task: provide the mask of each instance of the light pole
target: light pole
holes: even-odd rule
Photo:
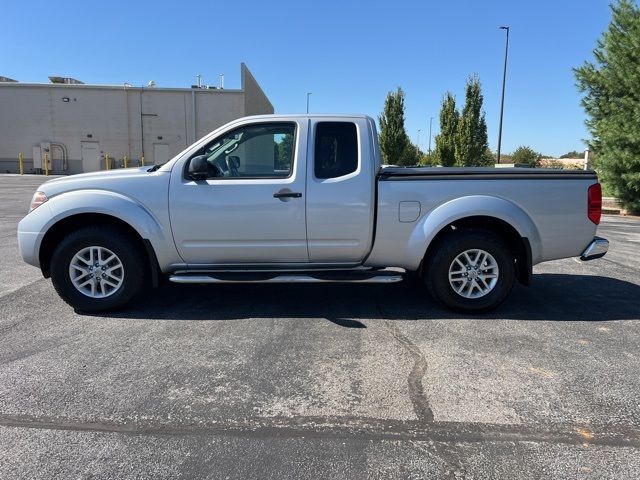
[[[501,144],[502,136],[503,115],[504,105],[505,90],[507,67],[508,50],[509,40],[509,36],[510,26],[499,26],[500,29],[506,30],[506,34],[505,53],[504,62],[503,79],[502,86],[501,105],[500,109],[499,132],[497,150],[497,163],[500,163]]]
[[[432,125],[433,117],[430,117],[429,132],[429,138],[428,147],[429,157],[431,154],[431,147],[432,129]]]
[[[421,129],[418,129],[417,132],[417,145],[419,151],[420,148],[420,135]]]
[[[309,111],[309,105],[310,95],[313,93],[311,92],[307,92],[306,97],[306,112],[308,115]]]

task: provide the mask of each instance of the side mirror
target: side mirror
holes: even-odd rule
[[[189,163],[188,170],[188,175],[191,179],[196,181],[201,180],[205,180],[208,176],[208,163],[206,155],[201,155],[192,158]]]

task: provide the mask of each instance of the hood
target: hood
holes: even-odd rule
[[[119,190],[118,186],[130,185],[132,182],[136,183],[136,179],[145,179],[150,176],[154,177],[158,174],[163,174],[159,171],[149,172],[149,170],[153,165],[148,166],[114,169],[110,170],[78,174],[58,178],[50,180],[41,185],[38,190],[43,192],[49,197],[65,192],[81,189],[94,188],[96,189]]]
[[[101,178],[127,177],[133,175],[138,175],[142,173],[147,173],[148,171],[153,165],[127,168],[126,169],[122,168],[77,174],[64,176],[47,181],[44,185],[72,181],[82,181],[90,179]]]

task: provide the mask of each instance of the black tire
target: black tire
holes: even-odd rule
[[[430,295],[453,311],[468,313],[480,313],[492,310],[499,306],[507,297],[515,282],[515,260],[513,254],[500,236],[488,231],[464,229],[453,231],[439,242],[426,260],[423,276]],[[478,298],[466,298],[455,291],[449,280],[449,269],[457,256],[470,249],[478,249],[483,250],[493,256],[498,266],[499,272],[496,284],[487,294]]]
[[[129,302],[141,291],[145,277],[145,263],[138,244],[125,233],[116,228],[105,226],[95,226],[82,228],[71,233],[65,237],[55,249],[52,258],[50,271],[53,284],[59,296],[76,310],[86,312],[99,312],[112,311],[123,307]],[[69,265],[76,253],[89,246],[97,246],[105,248],[116,254],[123,266],[124,276],[122,283],[114,293],[104,298],[92,298],[82,293],[73,285],[69,272]]]

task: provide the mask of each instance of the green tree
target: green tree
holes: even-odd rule
[[[420,161],[424,154],[419,149],[415,144],[409,142],[401,159],[398,165],[411,166],[416,166],[420,164]]]
[[[492,150],[488,147],[487,147],[482,158],[482,164],[485,166],[492,166],[496,164],[497,162],[496,158],[497,154],[491,151]]]
[[[419,165],[423,166],[434,167],[440,165],[437,158],[436,157],[435,152],[431,152],[433,153],[423,153],[419,161]]]
[[[622,206],[633,212],[640,212],[640,67],[640,8],[631,0],[620,0],[611,6],[612,18],[608,28],[598,41],[594,52],[594,62],[587,61],[581,67],[574,69],[578,87],[584,94],[582,104],[588,116],[586,124],[592,136],[591,143],[596,156],[596,166],[603,181],[619,200]]]
[[[455,97],[448,91],[443,98],[440,114],[440,132],[435,138],[435,147],[434,156],[437,163],[443,166],[453,166],[455,163],[455,148],[456,134],[459,117],[459,113],[456,108]]]
[[[482,109],[483,99],[480,82],[477,76],[471,76],[467,81],[465,99],[465,104],[457,124],[455,147],[455,164],[459,166],[478,166],[489,165],[488,160],[485,153],[488,147],[487,130],[485,115]]]
[[[571,159],[584,159],[584,152],[572,151],[569,152],[564,154],[559,157],[559,158],[564,159],[566,158]]]
[[[407,153],[410,143],[405,127],[405,119],[404,92],[399,86],[395,92],[388,92],[385,102],[383,112],[379,117],[380,132],[379,141],[384,163],[387,164],[408,165],[412,164],[412,155]]]
[[[531,148],[527,146],[520,146],[511,154],[512,162],[516,164],[524,164],[532,166],[538,166],[540,159],[540,154],[535,151]]]

